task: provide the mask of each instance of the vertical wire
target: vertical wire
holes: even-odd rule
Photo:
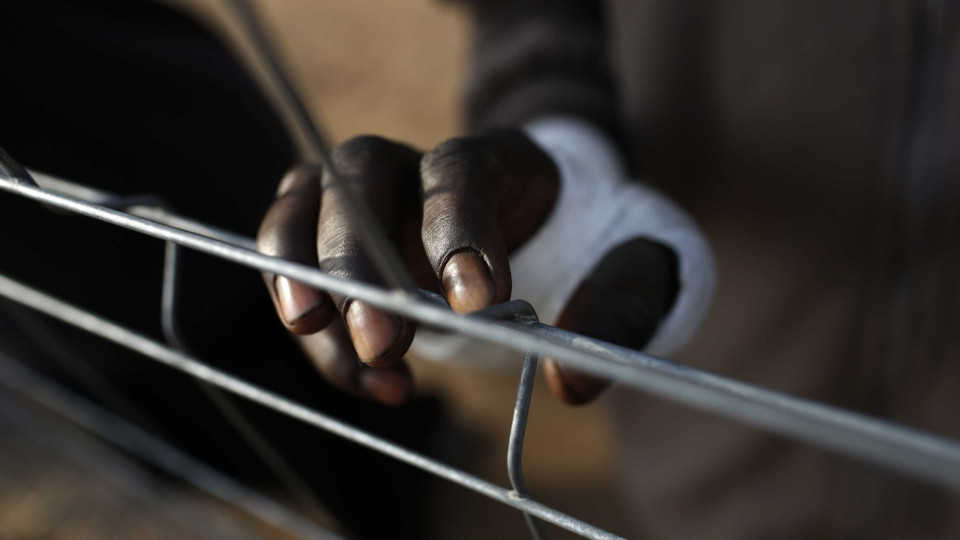
[[[522,466],[522,453],[539,358],[539,353],[529,351],[524,354],[509,435],[507,451],[507,466],[508,476],[515,496],[522,499],[532,499]],[[481,310],[474,315],[495,320],[512,319],[525,324],[533,324],[539,321],[535,308],[525,300],[514,300]],[[534,540],[546,540],[547,536],[541,520],[527,512],[523,512],[525,521]]]
[[[331,522],[335,521],[324,508],[310,488],[301,480],[292,467],[260,431],[222,391],[207,382],[194,380],[209,400],[261,460],[290,492],[291,495],[315,517]],[[178,320],[180,268],[180,246],[171,242],[165,242],[165,250],[161,297],[161,322],[164,338],[172,347],[186,354],[192,354],[189,346],[183,337]]]
[[[67,322],[182,372],[209,382],[231,393],[248,399],[293,418],[420,469],[516,509],[528,512],[544,520],[587,538],[602,539],[621,538],[614,534],[529,498],[519,498],[511,491],[469,473],[403,447],[385,439],[245,381],[120,325],[4,276],[0,275],[0,294],[49,316]]]
[[[139,407],[127,399],[110,380],[100,374],[88,360],[77,354],[42,320],[32,313],[7,302],[0,302],[0,310],[4,311],[18,324],[34,337],[33,344],[46,352],[51,360],[59,367],[69,374],[92,395],[120,411],[146,428],[160,432]],[[39,187],[31,173],[15,160],[0,146],[0,176],[16,183]]]
[[[522,468],[522,453],[525,434],[538,362],[538,355],[534,353],[526,353],[522,365],[514,411],[509,437],[507,454],[508,476],[517,496],[524,498],[530,498],[530,493]],[[540,521],[524,511],[524,517],[532,536],[536,540],[546,540],[546,534]]]
[[[2,304],[2,308],[29,328],[37,338],[36,343],[47,350],[53,360],[104,402],[126,412],[129,417],[137,420],[141,425],[155,429],[152,422],[107,379],[99,375],[85,359],[75,354],[41,321],[28,313],[21,313],[13,306]],[[290,491],[292,495],[316,517],[333,521],[311,491],[273,447],[231,402],[219,390],[205,382],[197,381],[202,391],[264,463]],[[181,337],[176,319],[177,307],[177,286],[179,279],[179,245],[168,241],[165,246],[161,300],[161,324],[164,336],[171,345],[183,352],[189,352],[185,342]],[[119,196],[102,193],[100,204],[106,207],[119,209],[145,205],[155,208],[164,215],[169,212],[168,206],[162,198],[154,195]],[[30,173],[0,147],[0,176],[22,184],[39,187]]]

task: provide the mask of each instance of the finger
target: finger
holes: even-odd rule
[[[340,145],[331,155],[342,180],[358,199],[369,208],[394,245],[402,245],[406,219],[418,219],[418,168],[420,154],[408,147],[377,137],[366,136],[354,138]],[[324,174],[316,248],[321,268],[336,277],[378,284],[384,283],[363,248],[339,189],[333,189],[334,182],[327,169]],[[370,366],[384,366],[398,362],[413,340],[413,325],[397,316],[363,303],[334,295],[333,299],[343,315],[350,336],[359,358]]]
[[[320,202],[320,185],[319,172],[315,167],[303,166],[291,170],[280,183],[276,198],[264,217],[257,237],[258,249],[262,253],[313,266],[317,265],[315,242],[316,226]],[[265,274],[264,278],[279,317],[285,326],[293,333],[302,335],[314,333],[325,327],[336,313],[331,301],[324,293],[283,276]]]
[[[555,166],[537,146],[519,131],[506,130],[475,137],[454,138],[445,142],[423,157],[421,165],[423,200],[422,240],[428,258],[442,285],[449,304],[456,312],[471,312],[509,299],[511,291],[508,251],[528,238],[547,216],[555,200],[559,182]]]
[[[403,362],[383,368],[373,368],[366,366],[359,361],[343,322],[337,318],[322,332],[301,338],[301,344],[317,368],[327,381],[346,392],[390,405],[400,405],[407,401],[412,392],[413,382],[409,367]]]
[[[677,293],[677,259],[672,250],[660,244],[644,239],[637,239],[616,247],[592,270],[590,275],[577,289],[558,320],[557,326],[591,337],[633,349],[642,349],[654,334],[662,318],[668,313]],[[586,403],[594,398],[609,385],[610,381],[568,368],[548,358],[543,368],[549,387],[562,401],[572,404]]]

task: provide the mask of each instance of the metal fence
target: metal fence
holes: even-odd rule
[[[318,269],[258,253],[254,240],[175,214],[156,196],[120,196],[27,170],[0,149],[0,191],[166,241],[161,311],[166,345],[0,274],[0,295],[189,374],[206,385],[211,398],[292,491],[298,491],[297,477],[219,391],[239,396],[382,453],[524,512],[533,537],[544,538],[540,519],[592,539],[618,538],[613,534],[534,500],[523,477],[521,456],[527,416],[539,356],[545,355],[578,369],[664,398],[872,463],[960,492],[960,442],[893,423],[725,378],[542,324],[529,304],[519,299],[466,316],[455,315],[438,295],[415,288],[369,211],[346,189],[336,170],[331,169],[335,189],[340,189],[365,247],[389,288],[332,277]],[[522,366],[507,453],[507,463],[512,489],[502,487],[404,448],[214,368],[189,353],[178,336],[176,324],[179,249],[188,248],[267,273],[281,275],[319,289],[356,299],[427,325],[444,329],[516,351]],[[303,143],[303,158],[331,167],[328,146],[271,50],[246,0],[229,0],[254,51],[266,85]],[[0,381],[10,385],[27,381],[39,384],[31,374],[0,364]],[[88,428],[118,424],[102,411],[86,415]],[[136,429],[124,424],[127,437],[117,442],[135,449],[144,443],[142,436],[129,436]],[[53,391],[46,394],[48,406],[67,399]]]

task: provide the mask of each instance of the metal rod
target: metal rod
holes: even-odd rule
[[[306,539],[326,540],[339,539],[339,535],[303,518],[280,504],[253,491],[134,425],[61,386],[4,353],[0,353],[0,384],[54,412],[76,425],[99,436],[103,439],[195,487],[201,491],[278,529]]]
[[[12,302],[1,301],[0,310],[7,314],[17,326],[29,334],[34,345],[51,359],[58,368],[81,385],[88,394],[98,400],[104,405],[110,407],[146,428],[159,432],[156,426],[151,422],[140,408],[127,399],[95,365],[64,342],[64,338],[33,311]]]
[[[305,160],[322,164],[328,173],[332,186],[339,191],[350,221],[355,228],[365,252],[388,286],[397,289],[414,290],[414,283],[396,249],[388,240],[374,215],[349,187],[331,154],[327,139],[296,91],[278,55],[272,46],[249,0],[226,0],[243,30],[245,38],[252,47],[264,84],[270,89],[280,116],[292,123],[290,131],[303,135],[301,151]]]
[[[531,497],[522,466],[522,452],[538,361],[538,356],[534,353],[527,353],[524,357],[519,380],[517,395],[509,437],[507,457],[508,475],[511,483],[518,496],[527,498]],[[524,516],[531,534],[535,540],[546,540],[546,535],[537,519],[525,512]]]
[[[431,473],[522,511],[529,513],[561,527],[589,538],[600,539],[620,538],[613,534],[535,501],[518,497],[506,489],[407,449],[235,377],[205,364],[189,356],[98,316],[24,285],[0,274],[0,294],[47,315],[73,325],[235,394],[268,407],[288,416],[325,430]]]
[[[224,393],[216,387],[205,382],[194,379],[207,398],[232,426],[246,443],[297,501],[312,515],[329,522],[335,521],[324,508],[313,492],[300,478],[279,452],[263,435],[260,431]],[[168,344],[183,353],[190,353],[190,349],[181,331],[178,319],[180,301],[179,288],[181,270],[180,257],[180,246],[172,242],[166,242],[165,247],[161,296],[161,324],[164,337]],[[169,207],[162,207],[161,212],[169,212]]]
[[[368,284],[336,278],[315,268],[254,252],[231,242],[197,234],[35,187],[0,179],[0,189],[166,241],[172,242],[262,271],[282,275],[316,288],[349,296],[429,325],[452,331],[520,352],[532,351],[601,377],[609,378],[667,399],[884,466],[960,492],[960,442],[875,418],[766,389],[684,366],[632,350],[541,324],[530,325],[511,321],[491,321],[473,316],[458,316],[417,294],[388,290]],[[189,228],[214,229],[204,224],[192,223]],[[191,224],[184,218],[177,218],[180,225]],[[254,241],[247,239],[241,243],[252,245]]]
[[[537,354],[529,353],[524,357],[509,437],[507,459],[508,475],[514,490],[521,496],[529,496],[530,492],[523,473],[522,462],[522,452],[529,409],[538,359]]]
[[[334,521],[310,490],[300,479],[286,461],[261,433],[223,393],[215,387],[198,380],[197,384],[206,397],[260,459],[290,492],[292,496],[315,516],[328,521]],[[161,329],[166,342],[182,352],[189,352],[189,348],[178,323],[181,247],[173,242],[166,242],[164,252],[161,297]],[[95,199],[105,207],[123,211],[138,207],[157,217],[172,215],[173,211],[168,202],[161,197],[150,194],[123,196],[91,188],[82,188],[77,191]],[[25,170],[26,174],[32,176],[30,171]]]
[[[5,439],[30,446],[31,453],[46,450],[87,473],[92,474],[126,496],[134,505],[133,511],[139,514],[153,513],[168,521],[165,528],[172,524],[181,528],[191,536],[219,540],[252,540],[253,536],[247,535],[235,524],[229,537],[221,527],[211,526],[209,515],[204,519],[200,508],[178,508],[170,496],[169,490],[161,490],[158,485],[137,468],[136,464],[117,452],[110,452],[101,445],[83,444],[93,442],[78,440],[76,434],[59,431],[49,424],[50,420],[39,415],[40,411],[30,410],[37,403],[29,401],[28,388],[16,388],[17,396],[7,392],[0,393],[0,420],[4,425]],[[36,538],[53,538],[70,518],[49,520],[49,516],[44,516],[43,525],[47,533],[31,535]],[[5,361],[0,356],[0,365]]]
[[[507,454],[507,467],[509,479],[518,497],[527,498],[531,497],[522,466],[522,453],[539,356],[535,353],[528,352],[524,354],[509,435]],[[532,305],[522,300],[514,300],[485,309],[474,315],[497,320],[512,319],[533,324],[539,320]],[[539,520],[525,512],[524,517],[532,536],[536,540],[546,540],[546,534]]]

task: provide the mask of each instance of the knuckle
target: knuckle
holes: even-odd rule
[[[431,151],[425,154],[421,162],[421,173],[426,186],[453,182],[458,183],[473,178],[483,178],[490,177],[499,167],[494,148],[485,137],[469,136],[449,139],[441,143]]]
[[[317,239],[317,252],[323,257],[354,258],[361,256],[363,252],[357,234],[352,229],[347,222],[338,222],[322,227],[319,232]]]
[[[420,155],[413,149],[382,137],[371,135],[362,135],[351,138],[337,147],[332,153],[331,158],[335,171],[325,170],[322,183],[324,192],[330,186],[333,179],[332,173],[336,172],[341,180],[355,190],[372,205],[378,207],[393,206],[400,202],[407,203],[416,193],[417,177],[416,165]]]
[[[348,176],[361,176],[371,167],[380,165],[386,160],[393,155],[396,145],[387,139],[373,135],[360,135],[352,138],[337,146],[331,156],[339,171]]]
[[[424,238],[438,238],[447,236],[451,236],[458,231],[460,224],[453,212],[450,211],[446,208],[430,208],[425,211],[421,226],[421,233]]]

